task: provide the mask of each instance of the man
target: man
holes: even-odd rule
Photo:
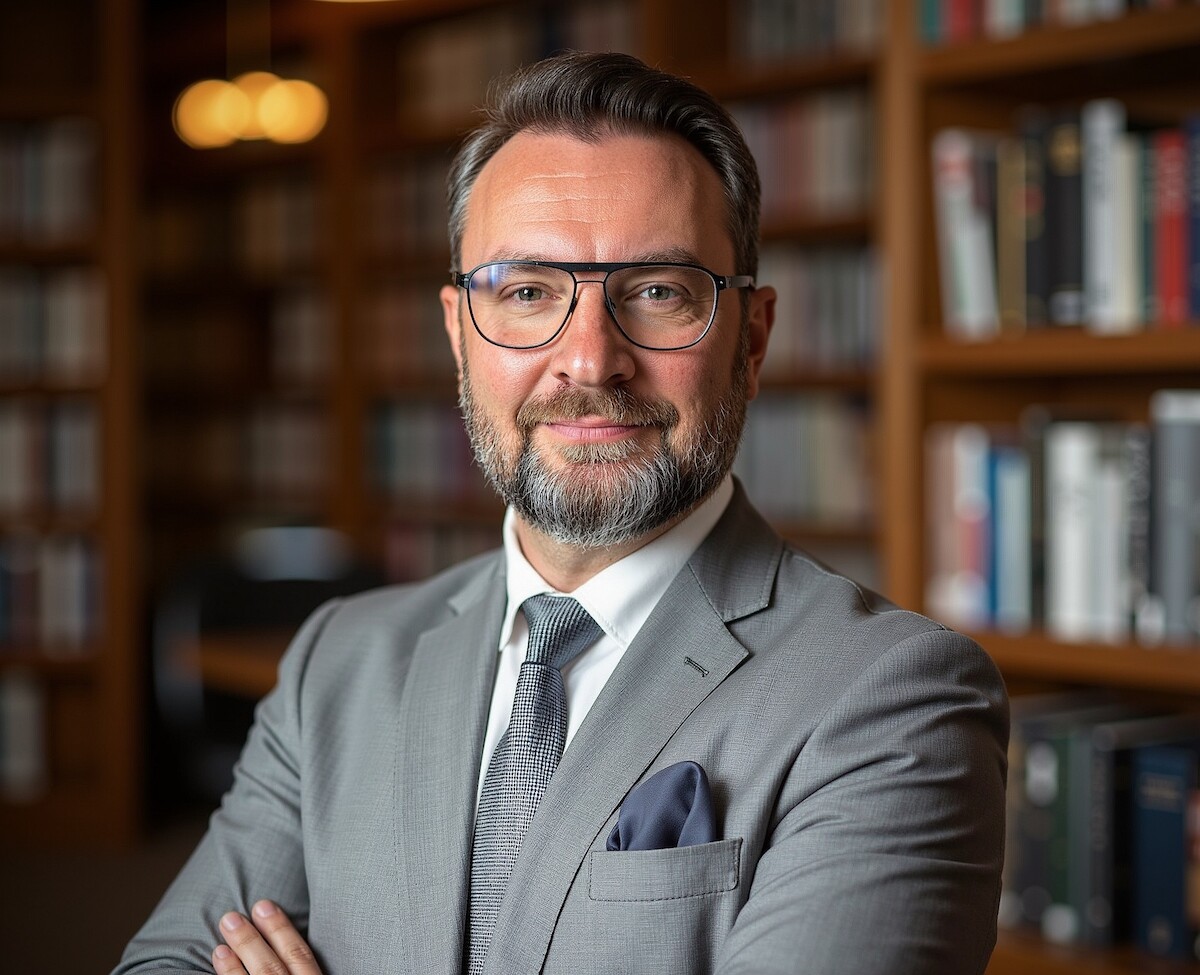
[[[695,87],[620,55],[571,55],[534,65],[498,90],[484,125],[467,140],[450,175],[454,283],[441,291],[446,330],[458,365],[461,405],[480,465],[508,503],[503,548],[418,585],[378,591],[324,607],[300,631],[256,720],[232,790],[190,862],[129,948],[118,972],[205,971],[228,975],[428,973],[967,973],[983,971],[993,945],[1002,850],[1007,713],[1001,679],[974,643],[875,597],[784,544],[753,510],[729,472],[773,321],[774,292],[754,285],[759,189],[753,162],[728,114]]]

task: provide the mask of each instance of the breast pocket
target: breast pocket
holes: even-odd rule
[[[711,896],[736,889],[739,884],[742,838],[736,838],[685,847],[644,851],[592,851],[588,861],[588,900],[604,902],[648,902]]]

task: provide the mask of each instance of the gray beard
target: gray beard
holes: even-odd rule
[[[507,456],[494,424],[475,403],[465,354],[463,359],[460,406],[476,460],[495,489],[525,522],[559,543],[582,548],[600,548],[623,544],[644,536],[692,509],[718,486],[733,465],[745,419],[747,374],[745,349],[740,347],[730,388],[719,398],[695,442],[678,446],[672,442],[679,415],[671,405],[642,400],[621,387],[598,390],[564,387],[549,398],[524,405],[516,416],[523,443],[515,461]],[[560,451],[569,466],[552,470],[530,439],[535,424],[551,418],[571,418],[598,414],[619,423],[655,424],[661,431],[661,447],[646,455],[640,445],[631,442],[580,444]]]

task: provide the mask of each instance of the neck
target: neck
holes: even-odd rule
[[[604,569],[622,559],[662,535],[685,518],[688,513],[683,513],[651,531],[623,543],[600,547],[583,547],[560,542],[547,535],[518,516],[515,523],[515,532],[524,556],[541,577],[558,591],[566,593],[572,592]]]

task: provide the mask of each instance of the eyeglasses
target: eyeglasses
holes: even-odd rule
[[[602,284],[606,308],[621,332],[632,344],[648,350],[681,350],[697,344],[706,335],[715,318],[720,291],[754,287],[754,278],[748,275],[720,276],[702,266],[684,263],[565,263],[534,261],[503,261],[482,264],[468,272],[451,272],[453,284],[466,290],[469,311],[476,330],[489,343],[511,349],[532,349],[547,344],[559,334],[575,308],[579,284]],[[577,272],[603,274],[603,278],[579,280]]]

